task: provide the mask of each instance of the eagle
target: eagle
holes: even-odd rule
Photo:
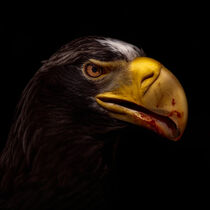
[[[22,94],[7,141],[0,158],[0,209],[73,209],[112,209],[112,204],[106,189],[107,181],[113,165],[114,157],[110,157],[115,153],[117,143],[120,139],[121,131],[130,126],[143,127],[171,140],[176,141],[180,139],[185,129],[188,115],[188,108],[186,96],[183,88],[178,80],[164,65],[154,59],[147,57],[143,50],[131,44],[116,39],[94,36],[89,36],[76,39],[63,46],[47,60],[43,61],[43,64],[26,86]],[[107,154],[107,145],[111,145],[111,152]]]

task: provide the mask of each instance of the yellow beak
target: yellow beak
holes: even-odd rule
[[[178,140],[182,135],[186,126],[188,114],[187,100],[183,89],[181,85],[174,75],[169,71],[160,63],[153,59],[145,57],[140,57],[135,59],[130,63],[128,68],[117,87],[110,91],[98,94],[96,97],[96,102],[108,111],[111,117],[134,124],[148,128],[172,140]]]

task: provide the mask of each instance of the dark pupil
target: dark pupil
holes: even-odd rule
[[[98,68],[95,66],[92,67],[92,72],[96,73],[97,71],[98,73]]]

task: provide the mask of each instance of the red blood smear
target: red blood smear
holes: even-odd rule
[[[173,107],[175,104],[175,99],[173,97],[172,102]]]
[[[178,118],[181,118],[182,116],[183,115],[179,112],[175,110],[173,111],[169,114],[169,117],[175,115],[177,115]]]
[[[152,117],[149,116],[144,114],[144,113],[139,112],[141,116],[143,119],[148,119],[146,120],[147,124],[148,124],[152,127],[150,128],[153,128],[156,132],[161,134],[162,133],[158,126],[157,125],[155,121]]]
[[[155,121],[155,120],[152,119],[152,120],[147,123],[156,131],[156,132],[161,134],[161,132]]]

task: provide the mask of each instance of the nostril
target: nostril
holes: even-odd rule
[[[154,72],[151,73],[147,75],[142,78],[141,83],[142,83],[146,80],[154,76]]]
[[[155,78],[154,77],[155,73],[153,72],[152,72],[148,74],[143,77],[141,81],[141,87],[143,91],[143,95],[145,95],[148,90],[153,83]]]

